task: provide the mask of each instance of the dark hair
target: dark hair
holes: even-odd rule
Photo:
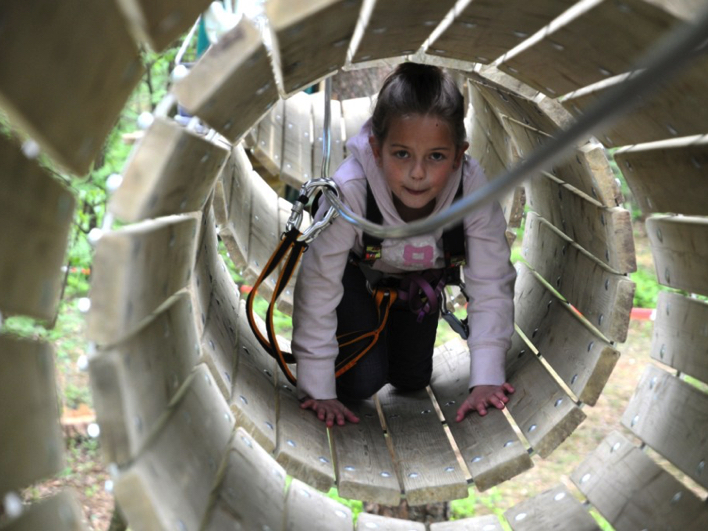
[[[408,62],[399,65],[385,80],[379,93],[372,117],[372,133],[381,144],[385,140],[392,117],[414,114],[437,116],[449,124],[455,145],[459,147],[466,140],[464,99],[453,79],[439,67]]]

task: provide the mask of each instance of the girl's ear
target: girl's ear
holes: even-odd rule
[[[464,142],[456,151],[455,159],[454,162],[453,167],[455,170],[459,168],[465,153],[469,147],[469,142]]]
[[[369,142],[375,161],[378,166],[382,166],[381,149],[380,144],[374,135],[369,135]]]

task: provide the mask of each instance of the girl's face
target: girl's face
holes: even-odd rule
[[[452,174],[459,167],[468,143],[464,143],[459,150],[455,145],[450,127],[446,122],[435,116],[415,114],[393,118],[390,123],[387,136],[383,143],[379,143],[372,135],[369,140],[376,162],[382,169],[388,185],[392,191],[394,204],[404,221],[411,221],[428,216],[433,210],[437,196],[444,188]]]

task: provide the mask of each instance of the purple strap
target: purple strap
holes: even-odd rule
[[[444,273],[434,289],[430,283],[422,274],[417,272],[407,275],[401,285],[398,298],[408,302],[411,311],[418,314],[417,321],[420,323],[426,315],[430,315],[438,312],[438,295],[445,286]],[[427,301],[423,302],[423,297],[427,298]]]

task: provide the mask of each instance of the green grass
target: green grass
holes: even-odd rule
[[[450,502],[451,514],[451,520],[456,520],[478,516],[482,514],[494,514],[500,519],[502,526],[505,530],[511,531],[511,527],[508,525],[503,517],[504,511],[501,507],[502,497],[498,489],[494,487],[483,493],[478,492],[476,488],[473,486],[469,488],[469,495],[467,498]]]

